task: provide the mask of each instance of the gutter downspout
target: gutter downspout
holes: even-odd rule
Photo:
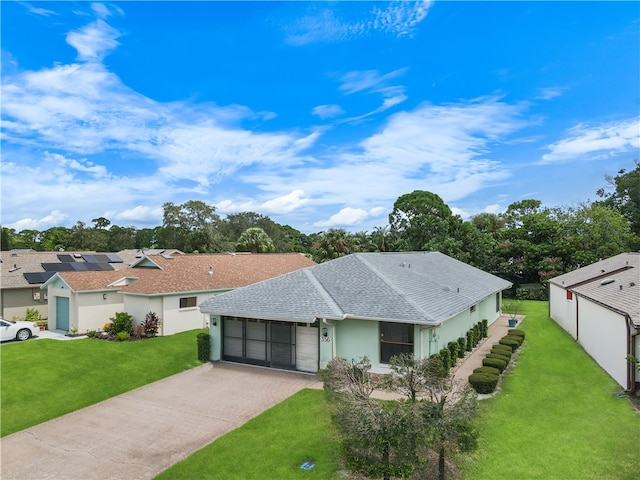
[[[633,323],[629,314],[625,314],[625,317],[627,325],[627,355],[635,357],[634,347],[639,333],[638,330]],[[637,367],[634,362],[627,361],[627,391],[634,394],[636,390],[636,375]],[[631,332],[635,330],[635,334]]]

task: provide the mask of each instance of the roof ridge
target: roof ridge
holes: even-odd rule
[[[327,290],[323,286],[320,281],[316,278],[313,272],[315,266],[302,269],[303,273],[307,276],[318,292],[323,298],[327,302],[327,306],[334,312],[336,313],[336,317],[342,317],[344,313],[338,304]]]

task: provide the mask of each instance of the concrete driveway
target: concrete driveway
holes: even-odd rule
[[[1,454],[0,477],[4,480],[12,479],[21,480],[56,480],[149,479],[265,410],[304,388],[317,387],[320,381],[317,376],[225,363],[203,365],[64,416],[5,437],[0,440]]]

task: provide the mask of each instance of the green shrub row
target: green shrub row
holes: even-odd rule
[[[466,352],[473,350],[480,340],[488,335],[488,320],[484,319],[477,323],[467,332],[465,337],[460,337],[455,341],[448,342],[446,348],[441,349],[438,353],[431,356],[439,359],[445,369],[448,370],[456,364],[458,358],[464,358]]]
[[[469,376],[469,382],[476,392],[483,394],[492,393],[496,387],[500,376],[505,370],[511,359],[513,352],[519,348],[525,337],[525,332],[518,329],[510,329],[507,335],[500,339],[499,343],[493,346],[491,350],[483,360],[483,366],[474,370],[473,374]]]

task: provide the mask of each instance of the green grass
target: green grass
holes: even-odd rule
[[[524,301],[519,312],[528,318],[518,327],[526,331],[526,342],[514,368],[506,375],[500,394],[481,403],[480,416],[480,448],[465,465],[465,480],[481,480],[510,478],[525,479],[583,480],[594,479],[629,480],[638,478],[637,453],[640,436],[640,414],[631,407],[628,400],[614,397],[621,389],[569,336],[548,317],[548,303]]]
[[[162,473],[156,479],[163,480],[221,479],[228,480],[299,479],[337,479],[337,440],[326,405],[325,393],[321,390],[305,389],[256,417],[237,429],[220,438]],[[313,462],[316,466],[311,470],[304,470],[299,467],[305,461]]]
[[[0,356],[2,373],[0,377],[1,422],[0,435],[4,436],[93,404],[198,365],[196,337],[199,329],[174,335],[132,342],[113,342],[91,339],[64,341],[46,339],[4,343],[0,348]]]

